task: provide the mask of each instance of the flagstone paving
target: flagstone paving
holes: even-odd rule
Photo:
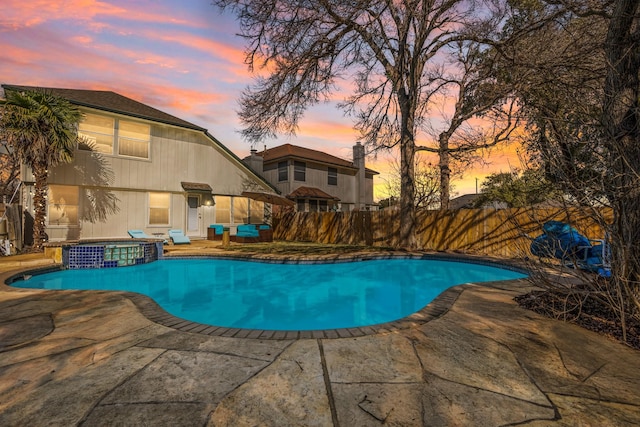
[[[497,282],[494,286],[464,285],[449,310],[437,318],[410,327],[350,338],[319,338],[290,340],[237,338],[185,332],[150,321],[126,294],[103,292],[43,291],[16,289],[0,284],[0,426],[138,426],[377,426],[494,426],[517,425],[546,426],[640,426],[640,352],[576,326],[545,318],[517,306],[512,297],[527,290],[524,281]],[[40,263],[31,261],[10,268],[30,268]]]

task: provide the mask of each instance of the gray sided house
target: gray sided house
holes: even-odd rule
[[[79,143],[72,163],[59,166],[50,171],[47,219],[47,232],[50,241],[128,237],[127,230],[140,229],[151,235],[166,236],[168,229],[182,229],[190,238],[207,237],[207,226],[213,223],[233,227],[238,224],[264,222],[265,204],[240,196],[244,190],[275,191],[273,187],[203,128],[111,91],[82,90],[2,85],[4,90],[43,89],[67,99],[85,113],[77,131],[86,143]],[[28,168],[23,168],[22,206],[33,215],[32,193],[33,179]]]
[[[362,144],[358,143],[353,148],[353,161],[346,160],[315,150],[289,144],[282,145],[259,152],[252,150],[251,155],[243,159],[252,169],[262,173],[262,176],[288,198],[296,203],[296,211],[307,212],[370,210],[377,210],[378,206],[373,199],[373,177],[379,173],[365,167],[365,152]]]

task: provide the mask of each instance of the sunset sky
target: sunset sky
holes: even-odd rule
[[[252,81],[243,57],[243,40],[237,36],[238,26],[232,16],[220,14],[209,0],[187,0],[179,2],[167,0],[109,1],[81,0],[56,1],[52,0],[3,0],[0,16],[0,83],[81,89],[112,90],[205,128],[240,158],[248,155],[250,147],[239,135],[240,124],[236,114],[238,95]],[[357,133],[352,130],[352,121],[336,108],[333,102],[308,110],[295,137],[284,136],[265,142],[269,147],[289,143],[319,150],[350,160]],[[520,166],[514,148],[492,150],[485,161],[490,163],[466,172],[463,179],[454,183],[457,195],[475,192],[476,178],[481,183],[487,174]],[[385,198],[385,181],[390,179],[388,162],[390,154],[367,159],[367,166],[382,173],[375,178],[376,199]]]

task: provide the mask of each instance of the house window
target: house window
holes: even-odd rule
[[[243,224],[248,223],[249,217],[249,199],[241,197],[233,197],[233,224]]]
[[[288,163],[285,161],[283,161],[278,163],[278,181],[280,182],[289,180],[288,179]]]
[[[300,212],[305,212],[306,210],[305,204],[305,200],[303,199],[298,199],[297,202],[297,211]]]
[[[118,139],[118,151],[119,155],[149,159],[150,134],[150,126],[146,124],[119,120]]]
[[[338,173],[337,168],[328,167],[328,185],[337,185],[338,181]]]
[[[113,154],[115,121],[113,118],[92,114],[85,114],[84,120],[79,125],[78,132],[80,137],[88,142],[88,146],[81,143],[79,146],[80,149],[92,149],[98,152],[108,154]]]
[[[305,181],[306,179],[306,164],[303,162],[294,161],[294,180],[297,181]]]
[[[170,193],[149,193],[149,225],[169,225],[170,201]]]
[[[250,219],[249,217],[250,223],[257,224],[263,223],[264,219],[264,203],[260,201],[251,200],[249,201]]]
[[[98,152],[108,154],[114,154],[114,147],[118,155],[148,159],[151,136],[151,130],[148,124],[116,119],[109,117],[87,113],[83,121],[79,124],[78,133],[81,138],[87,141],[88,145],[80,141],[78,149],[85,150],[93,149]]]
[[[309,212],[317,212],[318,210],[318,201],[316,200],[309,200]]]
[[[229,224],[231,221],[231,197],[227,196],[216,196],[216,202],[215,206],[216,214],[216,222],[218,223]]]
[[[74,186],[49,185],[48,206],[48,225],[79,225],[78,217],[79,205],[78,207],[79,195],[78,187]]]
[[[328,212],[328,205],[327,200],[320,200],[319,203],[319,211],[322,212]]]

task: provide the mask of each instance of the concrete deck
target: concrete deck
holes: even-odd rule
[[[509,425],[552,426],[640,426],[640,352],[578,327],[539,316],[516,305],[512,297],[527,290],[522,280],[488,286],[464,285],[447,312],[432,320],[402,329],[349,338],[269,339],[233,338],[182,331],[150,321],[127,295],[106,292],[46,291],[15,289],[0,284],[0,426],[138,426],[367,426],[386,425],[409,426],[500,426]],[[29,268],[51,263],[37,256],[0,259],[0,271]]]

